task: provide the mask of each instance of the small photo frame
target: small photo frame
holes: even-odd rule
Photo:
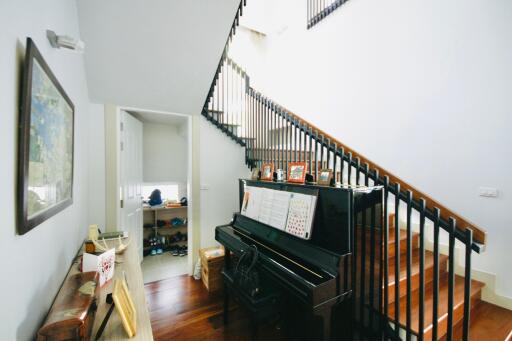
[[[273,181],[274,165],[273,163],[264,163],[262,166],[261,175],[260,180],[265,181]]]
[[[258,180],[260,175],[260,170],[257,168],[253,168],[251,176],[251,180]]]
[[[318,184],[321,185],[326,186],[330,186],[331,182],[333,178],[333,171],[330,169],[322,169],[319,174],[318,180]]]
[[[286,181],[293,183],[299,183],[303,184],[305,181],[306,174],[307,170],[307,163],[305,162],[290,162],[288,165],[288,180]]]

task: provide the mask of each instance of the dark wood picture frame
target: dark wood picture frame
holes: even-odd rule
[[[305,182],[306,175],[307,171],[307,163],[305,162],[289,162],[288,167],[287,182],[304,184]],[[299,166],[302,170],[299,177],[295,174],[297,166],[298,168]]]
[[[262,166],[260,180],[263,181],[273,181],[274,165],[273,163],[264,163]],[[265,170],[268,169],[270,170],[269,174],[266,174]]]
[[[65,209],[73,203],[74,159],[74,117],[75,109],[73,104],[44,59],[31,38],[27,38],[21,93],[21,105],[19,118],[18,145],[18,169],[17,192],[17,229],[19,234],[23,235],[38,225]],[[70,114],[71,136],[71,147],[70,164],[70,169],[65,173],[70,175],[69,196],[49,207],[35,214],[31,217],[28,216],[28,197],[30,153],[32,106],[33,74],[35,61],[37,63],[63,100],[69,105]]]
[[[317,180],[318,185],[329,186],[330,186],[333,178],[333,170],[329,169],[321,169],[319,173],[318,182]],[[327,174],[327,179],[322,179],[325,174],[326,172]]]

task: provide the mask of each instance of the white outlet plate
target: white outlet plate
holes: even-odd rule
[[[498,197],[498,191],[496,188],[488,187],[479,187],[479,196],[486,197]]]

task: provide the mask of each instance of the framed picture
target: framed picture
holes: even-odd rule
[[[307,163],[305,162],[292,162],[288,164],[288,182],[295,183],[304,183],[305,181],[306,174],[307,170]]]
[[[123,326],[128,337],[130,338],[136,335],[137,329],[137,316],[136,309],[126,283],[125,279],[115,279],[114,284],[114,288],[112,293],[112,297],[115,305],[115,307],[120,316]]]
[[[331,183],[333,176],[333,171],[330,169],[322,169],[320,172],[318,180],[318,184],[320,185],[329,186]]]
[[[18,233],[22,235],[72,204],[73,198],[74,119],[74,106],[45,61],[32,40],[27,39],[22,90],[21,106],[19,122],[17,215]]]
[[[257,168],[253,168],[251,176],[251,180],[258,180],[260,175],[260,170]]]
[[[272,163],[264,163],[262,167],[261,175],[260,180],[265,181],[273,181],[274,164]]]

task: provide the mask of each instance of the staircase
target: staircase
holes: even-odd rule
[[[355,309],[354,314],[359,314],[364,326],[369,315],[370,325],[374,314],[383,339],[424,340],[470,340],[469,334],[474,331],[470,317],[479,306],[486,303],[480,301],[483,284],[471,279],[471,257],[473,252],[481,253],[486,243],[486,232],[467,220],[318,128],[307,122],[251,87],[249,77],[242,67],[228,57],[228,48],[243,6],[242,1],[227,43],[201,114],[224,133],[245,149],[245,162],[250,169],[259,168],[265,163],[273,163],[276,169],[283,169],[287,175],[289,162],[305,162],[313,180],[317,181],[321,169],[332,169],[337,182],[355,186],[364,185],[368,186],[379,185],[384,189],[384,217],[382,224],[375,221],[365,223],[365,216],[358,231],[365,231],[365,237],[359,232],[354,243],[355,262],[353,271],[354,288],[362,298],[360,306]],[[363,279],[365,273],[376,273],[381,290],[376,293],[366,288]],[[380,309],[375,313],[369,301],[378,300]],[[455,243],[460,249],[461,259],[456,259]],[[446,240],[448,245],[441,245],[441,237]]]
[[[424,339],[446,339],[448,322],[448,302],[449,290],[447,268],[448,256],[443,254],[437,255],[439,267],[435,270],[436,262],[433,251],[425,250],[424,257],[424,273],[420,274],[420,252],[419,233],[413,231],[411,244],[412,262],[410,278],[406,270],[407,239],[405,234],[400,235],[399,248],[395,247],[395,216],[392,212],[389,216],[389,234],[388,249],[389,261],[388,291],[389,301],[388,312],[391,322],[395,322],[395,308],[400,310],[399,324],[402,328],[406,328],[407,286],[407,279],[411,279],[411,294],[412,300],[411,321],[411,334],[418,337],[422,334]],[[462,335],[464,315],[464,276],[455,275],[453,311],[453,335]],[[472,280],[470,292],[471,311],[476,308],[480,300],[483,283]],[[438,313],[436,333],[438,337],[434,337],[433,311],[434,307],[434,283],[436,279],[439,290],[437,303]],[[424,278],[425,287],[424,294],[424,301],[423,324],[419,323],[420,315],[420,284],[422,280],[420,276]],[[395,250],[399,250],[400,258],[399,276],[395,278]],[[397,281],[400,288],[400,298],[396,306],[394,292]],[[434,277],[434,273],[439,274]]]

